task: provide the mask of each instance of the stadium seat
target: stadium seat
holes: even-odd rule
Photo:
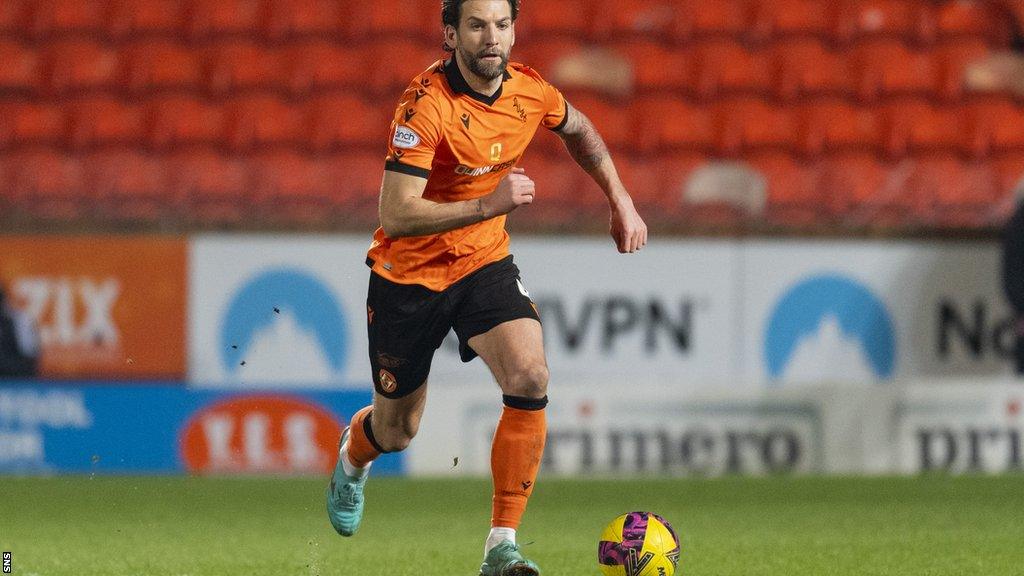
[[[0,37],[0,60],[3,64],[0,68],[0,91],[29,94],[36,95],[41,87],[42,58],[37,50],[26,45],[12,41],[5,41]]]
[[[671,38],[679,16],[678,3],[671,0],[630,0],[624,3],[620,0],[601,0],[597,5],[596,16],[593,20],[592,37],[599,39],[608,39],[634,36],[651,40],[667,40]]]
[[[1006,18],[1002,15],[992,10],[992,3],[979,0],[958,0],[938,3],[936,10],[936,32],[939,40],[958,40],[966,38],[977,38],[984,39],[992,44],[1005,46],[1010,42],[1012,34]]]
[[[223,143],[233,150],[242,151],[270,147],[295,147],[301,142],[304,135],[302,110],[300,106],[290,104],[273,96],[264,95],[234,97],[225,104],[226,128]]]
[[[720,149],[722,153],[730,156],[753,151],[761,151],[767,149],[793,151],[799,148],[797,133],[797,122],[796,115],[792,109],[779,107],[769,101],[758,99],[745,98],[741,99],[717,101],[711,104],[714,124],[720,136]]]
[[[374,148],[383,153],[394,112],[394,105],[382,100],[366,100],[356,95],[348,93],[337,93],[318,97],[312,100],[305,106],[306,120],[306,130],[303,142],[317,152],[343,149],[348,146]]]
[[[186,44],[165,40],[155,40],[130,44],[124,49],[125,75],[125,86],[130,93],[144,93],[168,91],[199,91],[203,78],[203,65],[199,53]]]
[[[550,9],[531,9],[535,5],[528,5],[523,9],[529,11],[528,16],[517,21],[516,26],[517,38],[521,35],[523,42],[528,42],[538,38],[558,36],[577,38],[585,38],[593,28],[592,22],[597,17],[596,10],[598,3],[591,0],[562,0]],[[620,6],[618,10],[629,10],[629,6]]]
[[[828,203],[824,201],[823,194],[825,190],[818,184],[819,174],[812,166],[804,164],[787,154],[770,153],[756,155],[745,158],[745,162],[763,175],[767,183],[767,198],[765,219],[771,224],[778,225],[803,227],[820,226],[830,220],[832,216],[828,211]]]
[[[145,118],[143,107],[105,96],[82,98],[69,105],[68,145],[74,148],[87,148],[109,146],[136,147],[141,139]]]
[[[155,98],[149,101],[146,123],[145,140],[147,146],[156,149],[173,149],[189,146],[206,146],[219,145],[224,135],[226,123],[224,106],[190,96],[180,95],[173,95]]]
[[[585,188],[585,173],[565,154],[554,156],[545,155],[531,149],[525,156],[520,165],[536,183],[537,195],[535,203],[530,206],[530,220],[538,220],[529,223],[537,225],[555,225],[566,220],[566,215],[576,209],[593,210],[596,203],[602,201],[608,205],[600,191],[590,195]],[[621,170],[621,163],[617,159],[616,166]]]
[[[856,227],[865,225],[861,211],[872,204],[884,201],[887,197],[899,194],[900,188],[906,176],[890,171],[889,165],[880,161],[874,153],[869,151],[826,155],[821,158],[818,184],[825,195],[822,200],[829,206],[829,211],[847,224]]]
[[[957,108],[938,106],[923,100],[913,100],[890,103],[883,106],[881,112],[884,122],[886,145],[886,151],[895,157],[901,157],[906,154],[915,155],[927,152],[955,153],[968,147],[964,145],[964,121]]]
[[[941,69],[937,64],[930,51],[909,49],[899,41],[882,41],[861,44],[854,48],[852,55],[854,71],[858,78],[859,95],[869,101],[884,97],[911,95],[934,96],[941,85]]]
[[[13,149],[39,145],[56,147],[63,143],[66,131],[65,108],[59,105],[33,101],[0,100],[0,149]]]
[[[184,207],[186,216],[191,223],[208,226],[219,225],[236,225],[252,218],[253,210],[252,184],[253,180],[251,165],[252,160],[246,157],[232,157],[209,151],[197,152],[180,152],[168,157],[169,187],[175,204]]]
[[[331,167],[332,178],[338,178],[331,182],[331,199],[337,208],[336,217],[339,223],[370,223],[375,225],[378,221],[379,198],[384,170],[384,156],[383,152],[348,152],[326,157],[322,160]]]
[[[586,95],[575,95],[571,101],[572,106],[583,112],[593,123],[611,149],[622,150],[627,149],[633,145],[636,128],[630,113],[622,109],[620,105],[607,100]]]
[[[907,180],[906,186],[916,198],[915,213],[921,223],[949,227],[980,227],[995,224],[988,220],[999,199],[998,175],[986,162],[964,162],[954,157],[941,157],[916,158],[914,169]]]
[[[262,0],[187,0],[185,22],[186,30],[194,39],[229,36],[247,36],[259,29],[263,14]]]
[[[323,160],[290,152],[281,152],[268,155],[262,155],[256,158],[254,197],[258,220],[266,224],[276,224],[282,221],[306,225],[329,223],[333,214],[331,197],[338,194],[338,185],[344,185],[344,180],[337,175],[329,174],[330,168]]]
[[[844,99],[834,98],[801,105],[799,114],[800,148],[803,153],[813,157],[823,154],[852,151],[869,152],[882,149],[883,142],[878,118],[873,108],[858,105]]]
[[[969,66],[976,62],[983,60],[994,53],[994,49],[990,47],[984,40],[974,39],[961,39],[945,43],[936,48],[934,52],[940,64],[939,76],[940,74],[939,86],[940,94],[953,101],[962,100],[966,91],[966,71]]]
[[[690,104],[677,98],[669,97],[652,97],[634,100],[631,108],[634,137],[631,148],[646,154],[662,150],[686,150],[710,152],[716,148],[717,140],[711,115],[707,106]]]
[[[756,36],[763,39],[772,39],[799,36],[829,37],[834,31],[837,22],[838,10],[835,4],[818,0],[762,0],[757,2],[754,11],[752,28]]]
[[[375,2],[341,2],[343,39],[352,40],[367,40],[374,39],[382,41],[407,39],[420,40],[440,50],[443,40],[440,10],[440,3],[430,2],[410,2],[406,0],[382,0]]]
[[[549,78],[560,60],[564,57],[586,49],[589,45],[577,39],[563,37],[549,38],[535,38],[528,41],[519,41],[517,32],[517,42],[511,53],[511,61],[525,64],[538,71],[544,78]],[[620,44],[609,42],[606,46],[610,49],[614,49]],[[442,49],[439,53],[444,57],[445,53]]]
[[[342,31],[341,27],[344,10],[341,3],[336,0],[269,0],[267,7],[267,14],[262,27],[263,35],[272,40],[311,36],[322,36],[327,37],[340,35]]]
[[[696,94],[696,55],[692,50],[680,49],[655,42],[634,40],[607,44],[616,53],[626,57],[632,65],[634,88],[637,94],[669,91],[679,94]]]
[[[1019,191],[1024,191],[1024,151],[1010,154],[1005,154],[992,163],[996,176],[1000,195],[1002,199],[1001,204],[1013,203],[1013,199]]]
[[[294,94],[303,95],[312,92],[343,89],[356,89],[365,87],[373,62],[362,49],[338,44],[326,41],[310,41],[312,42],[291,43],[284,49],[282,65],[291,72],[288,78],[288,90]]]
[[[430,69],[433,63],[447,58],[447,53],[434,44],[413,40],[390,40],[365,45],[365,57],[372,63],[387,62],[386,66],[373,66],[365,81],[371,92],[395,101],[409,85],[414,77]]]
[[[8,185],[13,199],[20,210],[43,220],[72,221],[88,214],[91,206],[90,189],[84,182],[85,165],[80,158],[72,157],[49,148],[34,148],[11,153],[8,158],[14,168],[11,180]]]
[[[88,41],[59,41],[47,44],[46,54],[47,67],[50,73],[47,83],[48,89],[57,94],[63,94],[87,91],[116,91],[124,80],[120,54],[115,47]]]
[[[696,37],[724,37],[737,38],[748,32],[752,21],[752,0],[723,0],[712,2],[697,0],[681,0],[675,4],[678,11],[674,36],[677,41],[688,41]]]
[[[751,51],[736,41],[713,41],[699,44],[694,49],[697,63],[696,81],[698,94],[705,98],[710,98],[733,94],[746,94],[763,95],[769,93],[773,84],[768,52],[763,50]]]
[[[915,42],[922,39],[929,26],[929,6],[925,0],[845,0],[838,16],[836,40],[843,43],[856,42],[866,39],[876,38],[899,39],[909,42]]]
[[[831,49],[818,40],[798,40],[796,41],[780,41],[772,44],[772,61],[771,70],[774,71],[774,90],[779,97],[789,100],[796,100],[819,95],[842,96],[852,95],[856,93],[857,84],[850,69],[851,64],[846,52]]]
[[[216,97],[223,97],[237,93],[257,90],[268,91],[280,90],[286,86],[289,72],[283,63],[284,58],[281,53],[249,41],[220,43],[203,51],[207,63],[205,84],[209,93]]]
[[[30,27],[31,33],[38,38],[58,38],[70,35],[92,35],[97,36],[106,34],[113,11],[114,2],[107,0],[41,0],[34,12]]]
[[[145,37],[173,36],[185,29],[186,7],[182,0],[118,0],[113,3],[113,12],[107,28],[114,36]]]
[[[973,152],[980,155],[1024,152],[1024,132],[1021,128],[1024,124],[1024,105],[1009,97],[996,96],[967,104],[965,131]]]
[[[85,158],[87,184],[94,198],[93,216],[103,220],[138,223],[156,223],[173,215],[175,206],[165,179],[168,175],[161,158],[136,151],[127,150],[91,154]]]
[[[677,151],[669,151],[664,153],[617,157],[615,160],[623,181],[637,205],[649,208],[644,217],[655,220],[660,219],[664,222],[679,217],[684,206],[684,195],[686,184],[694,171],[707,162],[706,156],[699,152]],[[690,211],[694,210],[695,206],[689,206]]]
[[[28,29],[31,18],[32,11],[31,9],[35,3],[30,0],[6,0],[0,3],[0,37],[9,36],[17,36],[23,34]]]

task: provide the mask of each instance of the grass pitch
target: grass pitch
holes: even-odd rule
[[[0,549],[12,552],[13,574],[49,576],[222,576],[295,575],[426,576],[476,575],[488,526],[490,481],[457,479],[420,480],[372,478],[367,486],[367,514],[359,534],[349,540],[334,535],[324,512],[324,479],[93,478],[75,477],[46,479],[0,478]],[[528,556],[538,561],[546,576],[597,575],[596,546],[601,527],[620,513],[635,509],[656,511],[673,523],[683,540],[680,573],[687,576],[824,575],[1024,575],[1024,477],[1005,477],[927,477],[908,479],[763,479],[586,481],[543,479],[537,487],[518,538]]]

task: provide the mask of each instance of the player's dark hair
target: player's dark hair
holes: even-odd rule
[[[443,26],[451,26],[457,28],[461,17],[461,5],[467,0],[442,0],[442,4],[441,17]],[[510,6],[512,22],[516,22],[520,5],[520,0],[507,0]],[[447,52],[453,50],[445,44],[444,48]]]

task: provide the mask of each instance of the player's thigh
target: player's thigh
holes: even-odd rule
[[[450,329],[450,322],[444,303],[443,295],[429,290],[421,286],[397,284],[371,273],[367,302],[368,350],[376,396],[396,400],[411,395],[426,383],[434,353]]]
[[[521,318],[504,322],[485,332],[468,339],[468,344],[487,364],[504,393],[512,395],[541,396],[546,393],[547,375],[547,367],[544,353],[542,327],[537,320],[530,318]]]

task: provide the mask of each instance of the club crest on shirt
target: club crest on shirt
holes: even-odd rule
[[[392,141],[392,145],[398,148],[413,148],[420,144],[420,137],[415,131],[408,127],[403,125],[396,128]]]

